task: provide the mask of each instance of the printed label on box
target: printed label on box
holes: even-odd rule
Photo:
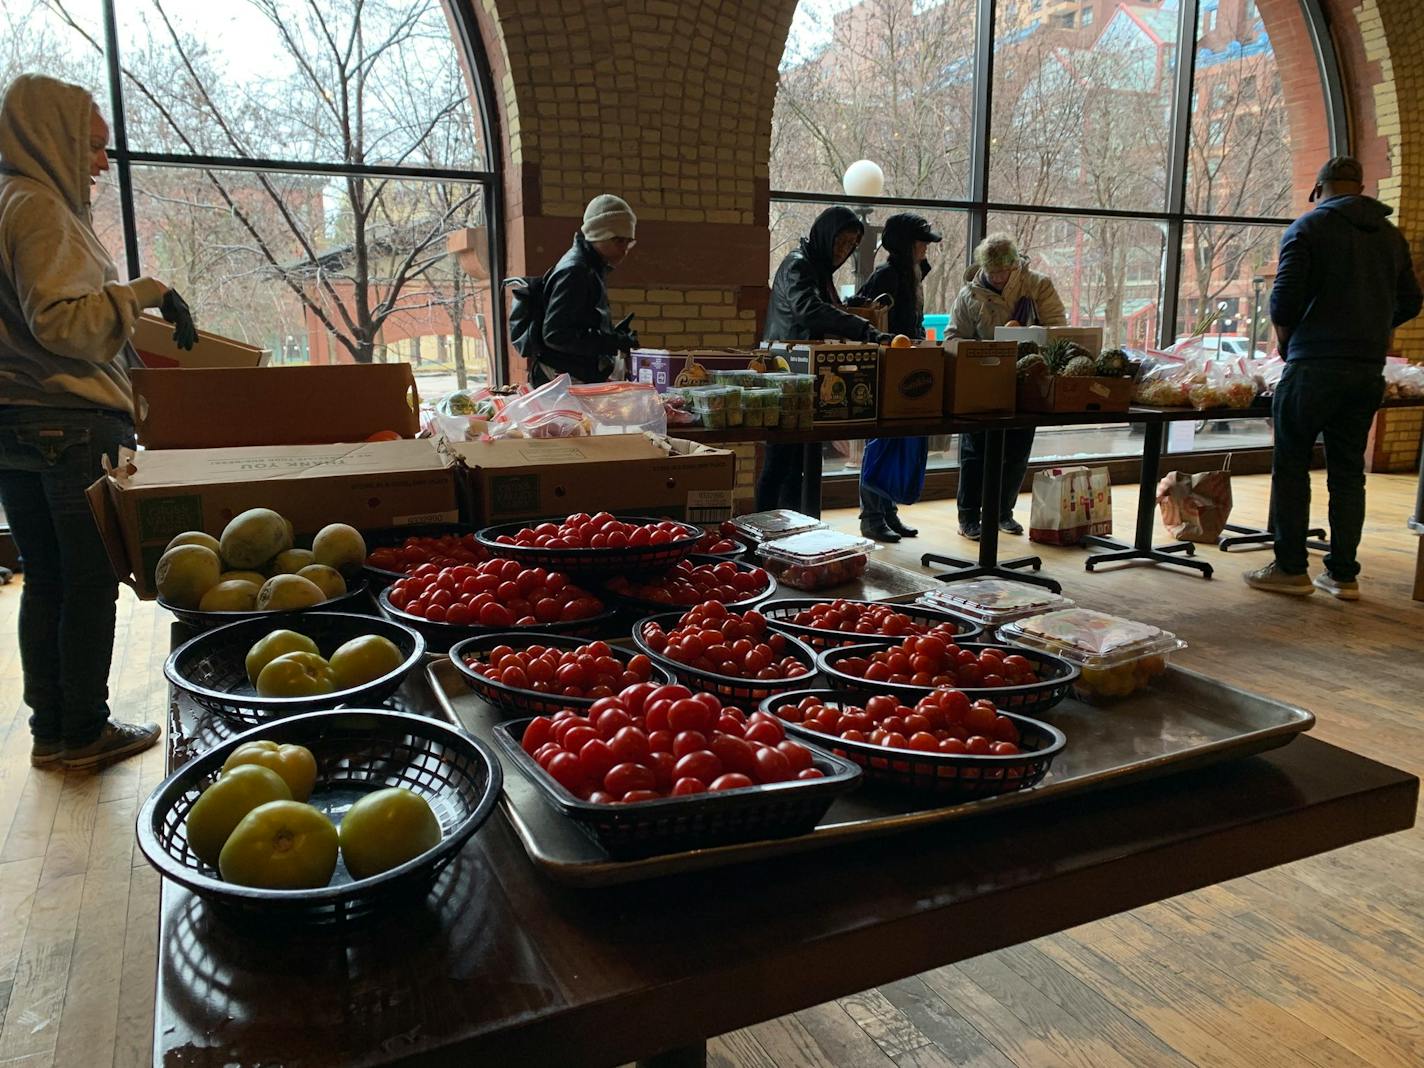
[[[202,497],[196,493],[178,496],[156,497],[140,502],[138,512],[140,542],[159,540],[166,542],[179,533],[192,530],[201,530],[203,524]]]
[[[729,490],[719,491],[692,491],[688,493],[685,516],[688,522],[698,524],[718,523],[731,518],[733,503],[733,492]]]
[[[489,480],[490,499],[488,511],[492,515],[537,511],[540,501],[540,481],[538,475],[529,474],[523,475],[491,476]]]
[[[458,523],[459,517],[458,509],[448,511],[438,511],[421,514],[392,516],[392,526],[420,525],[439,523]]]

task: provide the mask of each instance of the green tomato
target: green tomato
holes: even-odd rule
[[[364,635],[347,641],[330,656],[330,665],[340,688],[345,689],[362,685],[382,677],[399,667],[404,659],[398,647],[382,635]]]
[[[335,676],[326,660],[316,653],[306,652],[292,652],[278,657],[267,664],[258,676],[256,688],[259,695],[265,697],[305,697],[333,693],[337,688]]]
[[[439,843],[443,835],[439,821],[424,798],[404,788],[387,788],[370,793],[355,803],[341,819],[340,840],[342,855],[353,878],[364,878],[392,869],[424,853]]]
[[[277,773],[288,785],[291,799],[303,802],[309,800],[317,775],[317,765],[311,750],[297,744],[281,744],[272,740],[258,740],[239,745],[229,756],[223,765],[222,774],[226,775],[237,767],[250,764],[263,766]]]
[[[223,847],[236,826],[255,808],[274,801],[291,800],[292,794],[285,780],[272,769],[255,764],[248,764],[228,770],[201,794],[188,813],[186,823],[188,841],[193,850],[206,864],[216,867]]]
[[[220,854],[219,870],[225,880],[242,885],[267,889],[307,889],[327,886],[335,867],[338,850],[338,835],[335,827],[325,815],[310,805],[288,800],[279,800],[262,805],[249,812],[231,833]]]
[[[315,642],[309,637],[288,629],[279,629],[271,632],[255,643],[250,649],[245,660],[245,667],[250,682],[255,686],[264,667],[279,656],[294,652],[318,653],[319,649]]]

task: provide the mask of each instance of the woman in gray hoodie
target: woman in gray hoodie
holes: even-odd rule
[[[114,637],[117,584],[84,493],[122,446],[133,447],[132,397],[127,372],[130,337],[142,308],[157,307],[178,327],[176,338],[190,348],[195,334],[182,298],[151,277],[124,284],[91,223],[90,188],[107,166],[108,127],[88,91],[38,74],[20,76],[10,85],[0,106],[0,500],[24,566],[19,632],[25,699],[31,710],[32,765],[94,769],[153,745],[160,733],[156,724],[124,724],[109,720],[107,681]]]

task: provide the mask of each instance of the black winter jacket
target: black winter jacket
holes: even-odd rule
[[[764,336],[766,341],[841,339],[859,341],[880,341],[881,335],[868,321],[844,310],[833,281],[834,271],[842,265],[833,262],[835,238],[842,230],[853,226],[863,230],[863,225],[850,209],[837,205],[822,212],[814,222],[809,235],[783,259],[774,277]]]
[[[912,339],[923,339],[925,335],[922,311],[917,312],[916,287],[913,272],[918,272],[921,280],[931,271],[927,260],[912,264],[907,254],[892,253],[887,260],[875,269],[858,291],[857,296],[872,300],[887,293],[895,300],[888,317],[889,330],[893,334],[902,334]]]
[[[557,372],[565,372],[583,382],[607,381],[622,338],[612,322],[605,278],[611,269],[580,233],[576,234],[572,245],[555,266],[546,283],[541,352],[537,361]]]

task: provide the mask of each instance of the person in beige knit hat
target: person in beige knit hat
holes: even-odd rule
[[[639,345],[636,332],[631,329],[632,314],[617,323],[612,322],[606,283],[607,274],[623,263],[636,242],[636,216],[626,201],[610,193],[594,197],[586,208],[581,229],[575,235],[572,245],[560,260],[545,282],[545,306],[539,355],[532,366],[531,380],[537,385],[563,372],[579,383],[601,382],[626,376],[624,355]]]

